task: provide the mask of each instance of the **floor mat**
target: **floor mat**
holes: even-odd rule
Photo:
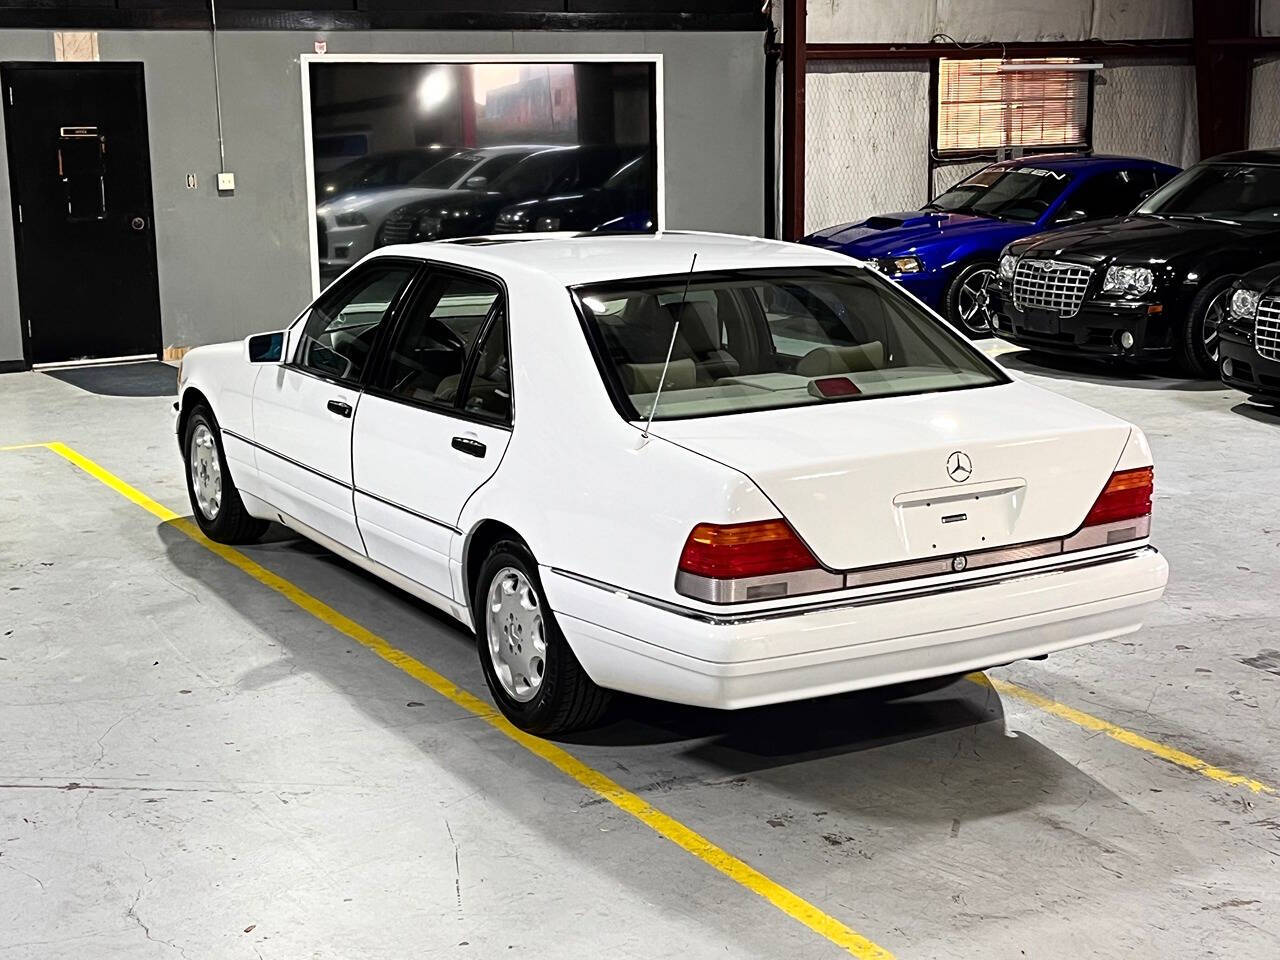
[[[45,370],[46,375],[99,395],[134,397],[175,396],[177,391],[177,367],[158,361],[141,362]]]

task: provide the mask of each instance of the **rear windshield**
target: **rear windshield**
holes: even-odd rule
[[[575,288],[604,373],[629,418],[665,420],[987,386],[1007,382],[1007,378],[966,341],[874,273],[856,266],[691,274],[686,292],[686,276],[612,282]],[[671,359],[660,395],[658,389],[669,347]]]

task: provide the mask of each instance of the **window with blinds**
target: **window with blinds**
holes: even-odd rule
[[[1079,62],[1071,58],[1031,59],[1004,61],[996,59],[944,59],[939,60],[936,138],[935,149],[938,155],[987,154],[1007,148],[1087,148],[1090,88],[1090,72],[1070,69],[1053,69],[1053,65]],[[1017,70],[1025,65],[1036,65],[1036,69]]]

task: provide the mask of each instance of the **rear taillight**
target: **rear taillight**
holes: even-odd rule
[[[1153,491],[1153,467],[1115,471],[1099,495],[1079,531],[1063,543],[1064,550],[1076,550],[1140,539],[1149,536]]]
[[[679,559],[676,586],[681,594],[712,602],[725,603],[775,598],[842,586],[843,577],[824,570],[808,548],[784,519],[738,524],[698,524],[689,534]]]
[[[1113,474],[1084,521],[1086,527],[1149,516],[1152,508],[1153,482],[1153,467],[1144,467],[1136,469],[1118,471]]]
[[[710,578],[739,578],[791,572],[819,567],[816,559],[787,523],[780,519],[729,525],[697,524],[688,536],[677,567],[682,571]]]

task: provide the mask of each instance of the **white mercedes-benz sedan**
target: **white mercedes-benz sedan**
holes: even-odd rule
[[[177,426],[195,518],[208,536],[221,542],[249,542],[276,520],[474,628],[485,679],[501,712],[525,730],[546,734],[589,724],[601,717],[611,690],[718,708],[736,708],[958,674],[1135,632],[1164,591],[1168,564],[1149,542],[1153,473],[1149,444],[1136,426],[1012,378],[936,315],[875,271],[838,254],[806,246],[720,235],[670,232],[654,236],[506,237],[385,248],[348,271],[284,330],[190,351],[181,366]]]

